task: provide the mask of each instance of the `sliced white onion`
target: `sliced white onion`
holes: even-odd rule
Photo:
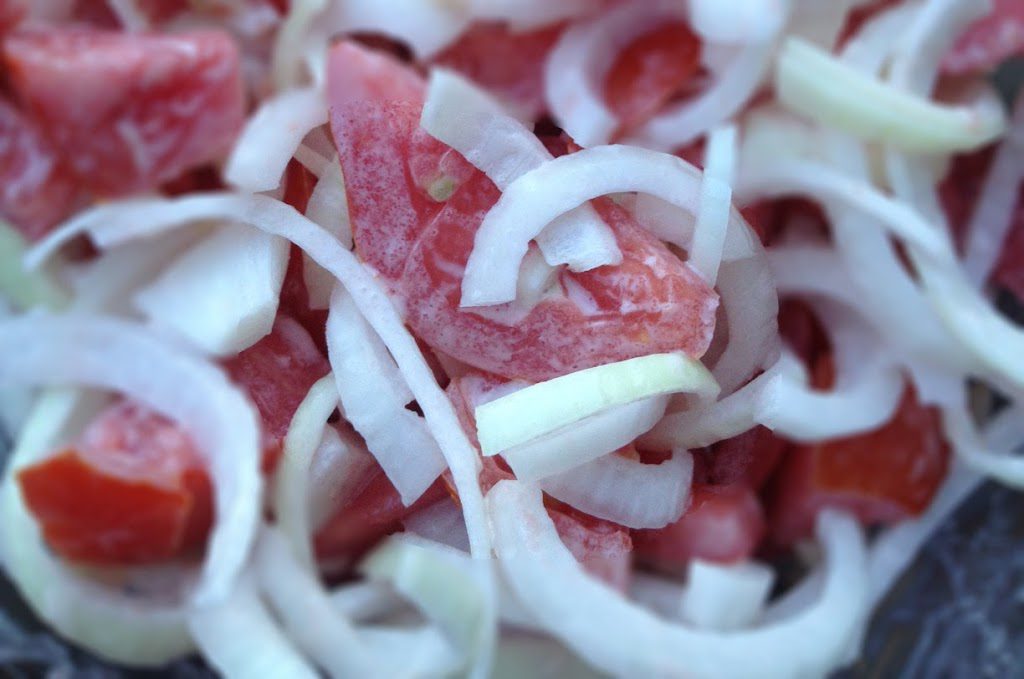
[[[439,386],[430,366],[381,285],[331,234],[299,214],[290,206],[265,196],[217,193],[167,200],[155,199],[106,205],[86,211],[61,227],[26,255],[26,261],[39,262],[65,242],[83,233],[89,233],[101,248],[143,236],[152,236],[201,219],[232,219],[285,238],[298,246],[336,276],[352,296],[358,308],[388,348],[425,416],[428,425],[449,465],[465,516],[473,554],[481,556],[490,554],[490,538],[484,514],[482,496],[477,479],[479,463],[476,451],[463,430],[451,403]]]
[[[277,32],[271,60],[272,75],[275,86],[282,91],[300,84],[302,77],[299,71],[302,63],[303,45],[310,40],[310,27],[317,16],[321,14],[328,4],[328,0],[290,0],[288,7],[288,12]]]
[[[358,434],[345,428],[329,425],[323,429],[323,435],[315,451],[309,471],[310,475],[308,493],[309,516],[310,526],[314,532],[324,525],[338,510],[352,500],[363,487],[375,463]],[[332,381],[332,390],[336,390]]]
[[[819,601],[800,614],[771,625],[740,632],[721,633],[695,630],[667,622],[624,600],[620,595],[586,574],[562,543],[543,505],[540,491],[518,481],[501,481],[488,495],[499,563],[519,599],[549,631],[598,668],[621,676],[760,676],[767,668],[781,676],[821,676],[836,668],[841,661],[867,603],[866,553],[862,536],[854,519],[828,510],[819,517],[818,535],[826,551],[827,575]]]
[[[0,294],[22,308],[41,307],[51,309],[58,309],[64,307],[68,301],[66,292],[45,272],[26,269],[22,261],[27,247],[24,238],[15,229],[0,218]]]
[[[469,552],[469,544],[461,511],[451,498],[445,498],[440,501],[413,514],[403,520],[403,526],[407,532],[425,539],[442,544],[465,552]]]
[[[506,113],[498,102],[485,92],[451,71],[435,68],[431,73],[426,99],[421,117],[421,125],[429,134],[460,152],[469,162],[482,171],[502,190],[521,175],[551,160],[552,156],[536,136],[520,122]],[[601,266],[621,263],[622,256],[611,230],[590,206],[584,205],[553,221],[535,238],[550,265],[566,264],[574,271],[584,271]]]
[[[136,0],[106,0],[106,5],[120,24],[126,31],[133,32],[145,31],[151,28],[147,14],[139,7]]]
[[[549,108],[563,129],[583,148],[609,143],[620,122],[604,102],[604,79],[620,51],[638,38],[670,20],[683,18],[685,10],[680,3],[657,1],[648,3],[625,3],[592,19],[574,24],[561,37],[549,56],[545,66],[545,93]]]
[[[682,598],[685,593],[685,586],[679,581],[666,577],[640,571],[632,574],[629,585],[629,596],[631,601],[668,620],[680,620]]]
[[[238,188],[254,192],[268,191],[278,188],[287,165],[296,152],[304,137],[313,129],[326,123],[328,119],[325,95],[320,88],[311,87],[287,91],[265,101],[250,119],[238,139],[225,168],[224,175],[226,182]]]
[[[189,434],[207,463],[215,491],[215,519],[201,576],[191,600],[199,606],[215,603],[229,595],[248,555],[258,522],[262,482],[259,471],[258,420],[253,406],[216,366],[132,323],[80,314],[69,316],[34,315],[0,322],[0,384],[60,385],[77,384],[120,392],[141,402],[176,421]]]
[[[683,618],[699,628],[724,632],[746,628],[752,625],[763,611],[775,579],[775,572],[769,567],[753,561],[730,564],[721,564],[695,559],[689,563],[686,588],[682,600],[681,614]]]
[[[846,23],[848,14],[857,1],[853,0],[835,0],[831,2],[823,3],[818,0],[795,0],[790,15],[790,21],[787,27],[787,33],[800,36],[828,50],[832,51],[841,32]]]
[[[737,129],[734,124],[714,128],[709,136],[705,159],[705,169],[702,180],[699,206],[696,218],[696,225],[688,260],[691,265],[710,285],[714,286],[721,261],[732,208],[732,185],[734,181],[737,150]]]
[[[187,627],[187,612],[184,606],[159,604],[90,581],[55,558],[44,543],[36,521],[24,503],[16,478],[19,471],[37,461],[59,443],[63,432],[73,428],[72,421],[89,420],[93,410],[76,392],[51,391],[43,394],[30,414],[7,463],[0,499],[0,549],[6,574],[39,617],[61,636],[110,661],[132,666],[159,666],[193,651],[194,646]]]
[[[475,237],[474,247],[468,260],[462,285],[462,306],[481,306],[511,301],[515,298],[517,274],[530,242],[554,219],[596,197],[619,192],[640,192],[652,194],[692,214],[696,214],[699,202],[701,172],[675,156],[628,146],[612,145],[592,148],[557,158],[519,177],[508,186],[495,206],[489,211]]]
[[[703,38],[710,43],[743,44],[762,42],[772,39],[781,29],[786,20],[789,10],[789,2],[785,0],[741,0],[731,3],[723,3],[718,0],[689,0],[689,16],[694,29]]]
[[[362,580],[340,586],[330,593],[331,603],[343,618],[359,622],[365,622],[386,617],[390,617],[408,608],[408,602],[387,583]]]
[[[313,568],[315,563],[310,537],[312,533],[310,511],[311,468],[317,448],[324,434],[328,418],[338,406],[338,398],[333,375],[329,374],[313,385],[295,412],[284,440],[282,457],[274,478],[274,504],[275,516],[281,532],[287,540],[297,560],[308,568]]]
[[[847,131],[867,140],[882,141],[902,149],[921,152],[952,152],[980,147],[998,137],[1005,129],[1005,115],[999,100],[985,94],[977,95],[968,106],[940,105],[900,91],[836,59],[819,48],[799,38],[789,38],[782,46],[775,79],[777,95],[787,107],[822,123]]]
[[[669,401],[669,396],[656,396],[609,408],[545,435],[503,451],[502,455],[519,479],[531,481],[568,471],[608,454],[628,444],[649,430],[662,418]]]
[[[687,145],[739,112],[757,92],[771,64],[775,46],[773,41],[749,44],[739,49],[725,67],[716,76],[712,85],[695,98],[668,108],[635,131],[625,142],[660,150],[671,150]]]
[[[497,454],[612,407],[654,396],[676,392],[692,392],[711,397],[719,390],[713,378],[699,362],[680,353],[669,353],[644,356],[582,370],[529,386],[479,406],[475,411],[477,430],[482,452],[486,455]]]
[[[822,297],[842,303],[852,308],[858,308],[858,302],[851,278],[844,263],[835,249],[819,245],[778,245],[767,252],[768,262],[779,292],[784,294]]]
[[[340,286],[335,292],[327,322],[327,338],[328,352],[345,417],[366,441],[369,451],[377,460],[407,506],[415,502],[446,468],[445,459],[422,418],[404,407],[412,400],[412,394],[380,338],[367,323],[349,294]]]
[[[1017,489],[1024,488],[1024,456],[1015,453],[1014,449],[1021,441],[1016,441],[1012,449],[994,449],[989,446],[975,426],[965,404],[961,403],[955,406],[948,406],[942,409],[942,416],[944,432],[952,444],[958,458],[969,468]],[[1011,413],[1019,414],[1019,410],[1011,409]]]
[[[396,626],[364,626],[358,630],[360,641],[375,655],[382,658],[385,674],[380,676],[397,677],[446,677],[455,676],[464,664],[464,658],[438,628],[432,625],[420,625],[412,627]]]
[[[332,3],[324,16],[318,23],[331,34],[359,32],[378,32],[401,40],[411,49],[418,61],[425,61],[453,42],[466,28],[470,21],[469,15],[448,3],[437,2],[430,0],[399,0],[389,3],[382,3],[377,0],[347,0],[343,2]]]
[[[693,457],[687,450],[674,451],[670,460],[657,465],[647,464],[615,454],[607,455],[563,473],[550,476],[540,481],[540,487],[551,496],[587,514],[631,528],[661,528],[679,519],[688,504],[693,471]]]
[[[361,642],[353,625],[332,606],[329,596],[313,573],[297,561],[287,541],[275,528],[267,527],[261,534],[255,553],[255,569],[261,589],[280,618],[291,639],[320,666],[333,676],[381,676],[382,660],[371,653]]]
[[[247,572],[227,600],[202,610],[191,619],[190,627],[205,661],[225,677],[275,676],[302,679],[316,679],[319,675],[295,649],[258,596],[254,578]]]
[[[521,679],[526,676],[535,679],[602,679],[603,676],[587,665],[578,657],[558,642],[546,637],[526,634],[504,633],[499,641],[491,674],[491,679]]]
[[[491,661],[497,629],[497,606],[492,571],[487,561],[475,561],[461,551],[406,534],[398,534],[388,539],[363,562],[361,569],[368,578],[386,581],[407,598],[426,616],[437,624],[468,659],[470,677],[485,677]]]
[[[181,335],[203,350],[219,356],[231,356],[249,347],[272,330],[287,265],[290,244],[286,240],[236,224],[224,224],[179,257],[154,280],[134,295],[135,306],[154,324]]]
[[[308,201],[305,214],[308,218],[336,236],[345,249],[351,249],[353,245],[353,238],[344,181],[339,161],[335,156],[318,180]],[[304,263],[303,276],[307,291],[310,309],[320,310],[328,308],[336,280],[334,276],[314,262],[308,255],[304,255]]]

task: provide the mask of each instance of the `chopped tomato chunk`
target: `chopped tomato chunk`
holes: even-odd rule
[[[549,507],[548,512],[562,541],[576,559],[590,575],[621,591],[625,591],[628,586],[631,572],[633,543],[628,530],[614,523],[593,517],[565,506],[558,509]]]
[[[722,486],[695,483],[691,490],[691,504],[679,520],[661,529],[634,531],[633,538],[637,555],[653,562],[659,566],[676,571],[683,569],[692,558],[724,563],[737,562],[751,557],[763,537],[765,530],[764,512],[756,494],[749,486],[741,483]]]
[[[34,122],[7,102],[0,98],[0,217],[8,221],[29,240],[37,240],[47,233],[53,226],[68,215],[73,205],[76,194],[73,178],[54,147]]]
[[[700,71],[702,45],[697,35],[684,23],[668,23],[638,38],[620,52],[606,78],[605,87],[605,98],[610,108],[619,118],[622,128],[627,129],[647,121],[674,96],[691,84]]]
[[[108,564],[140,564],[168,559],[204,543],[212,518],[212,490],[202,463],[192,441],[174,423],[134,402],[123,401],[102,413],[71,447],[20,472],[19,480],[26,504],[39,521],[47,544],[62,557],[75,561]]]
[[[252,346],[224,363],[230,377],[247,391],[258,411],[262,422],[264,456],[263,465],[265,471],[272,471],[280,457],[283,441],[295,412],[314,383],[330,371],[329,364],[306,330],[293,318],[279,314],[270,333]]]
[[[3,56],[14,91],[61,151],[82,185],[102,196],[113,196],[151,189],[191,168],[219,158],[229,149],[244,122],[244,97],[238,49],[233,39],[221,31],[199,31],[169,35],[139,34],[79,28],[48,28],[14,33],[3,42]]]
[[[546,109],[544,90],[544,68],[548,55],[562,33],[563,26],[559,25],[528,32],[514,32],[501,22],[481,22],[473,25],[454,43],[436,57],[433,63],[455,70],[489,91],[503,102],[512,106],[515,111],[529,119],[535,119],[543,114]]]
[[[899,408],[890,423],[872,432],[816,444],[797,446],[790,452],[769,489],[768,501],[772,540],[786,546],[811,535],[815,515],[823,507],[838,507],[852,512],[867,524],[887,523],[917,515],[926,509],[948,471],[950,449],[941,432],[940,420],[935,410],[921,405],[909,387]]]
[[[22,21],[27,13],[27,7],[24,0],[0,0],[0,35],[14,27]]]
[[[428,345],[477,368],[506,377],[537,381],[584,368],[659,351],[682,350],[694,356],[702,355],[711,340],[718,296],[690,269],[624,211],[606,199],[594,202],[617,237],[624,263],[579,274],[562,273],[559,292],[541,302],[523,318],[510,322],[459,309],[461,278],[478,227],[499,196],[498,188],[454,151],[426,135],[418,126],[424,86],[417,76],[397,62],[345,42],[332,49],[328,68],[332,127],[344,171],[357,252],[385,278],[406,312],[408,324]],[[394,186],[394,191],[380,192],[380,185]]]
[[[779,464],[790,444],[786,441],[774,435],[772,431],[762,426],[757,426],[742,434],[716,443],[708,448],[698,451],[697,455],[701,460],[699,480],[717,486],[724,486],[740,484],[758,490],[763,486]]]
[[[992,70],[1005,60],[1013,56],[1024,53],[1024,4],[1018,0],[993,0],[991,13],[971,24],[957,42],[953,50],[945,56],[942,65],[944,73],[959,74]]]

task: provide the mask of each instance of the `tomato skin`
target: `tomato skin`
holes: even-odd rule
[[[952,51],[945,56],[942,63],[943,73],[951,75],[959,75],[993,70],[1006,59],[1024,53],[1024,5],[1018,0],[993,0],[991,13],[973,22],[958,40]]]
[[[935,409],[922,406],[909,387],[892,421],[875,431],[822,443],[796,446],[788,455],[767,493],[772,541],[784,547],[811,535],[815,516],[823,507],[836,507],[850,511],[866,524],[886,524],[918,515],[925,510],[947,474],[951,451],[942,434],[940,419]]]
[[[73,177],[44,133],[30,118],[0,98],[0,216],[8,221],[30,241],[38,240],[71,212],[77,193]]]
[[[39,521],[48,544],[58,555],[74,561],[103,564],[141,564],[165,560],[203,545],[212,520],[212,490],[199,455],[190,439],[172,422],[134,402],[122,401],[102,413],[71,447],[20,471],[18,479],[26,504]]]
[[[3,56],[14,92],[61,150],[81,185],[101,196],[119,196],[153,188],[191,168],[219,158],[229,149],[244,122],[244,101],[239,52],[233,39],[221,31],[199,31],[170,35],[138,34],[73,27],[24,30],[7,36],[3,44]]]
[[[630,129],[650,119],[675,95],[692,83],[701,70],[702,42],[686,23],[673,22],[664,25],[638,38],[620,52],[605,80],[605,101],[620,120],[621,128]]]
[[[691,489],[691,504],[680,519],[662,529],[633,531],[633,538],[637,556],[651,561],[661,567],[678,572],[684,570],[691,559],[698,559],[721,563],[734,563],[751,557],[765,534],[765,520],[763,510],[756,494],[752,488],[742,483],[721,486],[695,482]]]

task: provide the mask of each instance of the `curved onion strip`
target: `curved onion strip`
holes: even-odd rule
[[[273,190],[278,187],[287,164],[295,154],[303,139],[311,130],[327,122],[327,104],[323,91],[318,88],[303,88],[284,92],[264,102],[249,120],[237,141],[224,171],[225,182],[241,189],[256,192]]]
[[[407,601],[386,583],[361,580],[339,586],[330,593],[331,604],[343,618],[359,622],[365,622],[393,616],[409,608]]]
[[[400,534],[391,537],[373,551],[360,566],[360,570],[372,580],[389,582],[396,590],[411,601],[424,615],[437,624],[466,656],[471,666],[468,676],[485,678],[493,655],[495,638],[497,634],[497,606],[493,571],[488,562],[472,560],[465,554],[446,546],[408,535]]]
[[[708,43],[743,44],[762,42],[772,39],[782,28],[788,13],[788,0],[747,0],[737,3],[724,3],[719,0],[691,0],[689,7],[690,20],[695,31]]]
[[[193,616],[190,627],[205,661],[225,677],[275,676],[302,679],[315,679],[320,676],[302,657],[284,634],[257,594],[254,578],[246,572],[228,599]]]
[[[462,287],[462,306],[483,306],[511,301],[515,298],[518,271],[529,244],[552,220],[596,197],[619,192],[639,192],[652,194],[692,214],[698,210],[701,172],[675,156],[628,146],[612,145],[591,148],[557,158],[521,176],[510,184],[485,218],[475,236],[474,247],[467,262]]]
[[[295,558],[286,540],[276,528],[266,527],[258,540],[255,552],[255,570],[260,586],[271,606],[280,618],[291,639],[332,676],[382,676],[382,660],[376,657],[361,643],[354,626],[333,607],[328,595],[314,573],[300,564]]]
[[[681,353],[666,353],[644,356],[589,368],[531,385],[481,405],[475,409],[476,426],[482,452],[486,455],[493,455],[522,444],[610,408],[649,397],[676,392],[694,392],[711,398],[718,394],[718,388],[710,374],[699,362]]]
[[[276,520],[282,533],[288,541],[296,559],[305,567],[312,569],[315,563],[310,537],[312,533],[309,498],[313,460],[326,427],[327,420],[337,407],[338,399],[333,374],[329,374],[313,385],[295,412],[284,440],[282,457],[274,481],[274,507]]]
[[[541,481],[540,487],[552,497],[590,515],[631,528],[661,528],[679,519],[688,504],[693,470],[693,457],[687,450],[676,450],[668,461],[656,465],[646,464],[612,453],[563,473],[550,476]]]
[[[695,229],[689,254],[689,263],[710,285],[714,286],[722,259],[726,234],[728,230],[732,205],[732,186],[735,176],[737,133],[736,125],[726,125],[713,129],[709,135],[705,157],[705,168],[702,179]]]
[[[380,33],[400,40],[407,44],[419,62],[427,60],[453,42],[463,32],[470,22],[470,16],[448,3],[431,0],[399,0],[389,3],[383,3],[378,0],[348,0],[332,3],[324,16],[317,23],[328,35],[358,32]]]
[[[584,148],[610,142],[620,122],[604,101],[604,79],[620,51],[638,38],[656,28],[667,20],[684,18],[684,9],[670,2],[658,1],[651,3],[625,3],[590,20],[572,25],[561,37],[549,56],[545,66],[545,92],[548,105],[554,117],[575,142]]]
[[[768,667],[781,676],[824,676],[841,661],[867,603],[866,555],[863,538],[854,519],[828,510],[819,517],[818,535],[826,551],[827,571],[824,588],[818,601],[806,611],[776,624],[741,632],[719,633],[694,630],[664,621],[636,606],[585,573],[562,542],[544,508],[540,491],[518,481],[502,481],[487,495],[500,565],[517,597],[551,633],[603,671],[625,676],[682,676],[707,677],[759,675]]]
[[[5,572],[38,616],[60,635],[110,661],[133,666],[159,666],[191,652],[194,647],[187,628],[187,613],[182,606],[157,605],[122,592],[97,585],[57,560],[45,545],[36,522],[24,502],[15,478],[21,469],[35,462],[58,443],[61,433],[71,420],[89,419],[90,413],[79,412],[87,408],[76,392],[50,391],[40,397],[26,421],[6,468],[0,499],[0,544]]]
[[[1013,450],[994,450],[989,447],[973,423],[971,416],[964,403],[942,408],[944,430],[958,457],[969,468],[1017,489],[1024,489],[1024,456],[1014,454]],[[1019,415],[1019,410],[1011,411]]]
[[[357,307],[387,347],[424,414],[428,426],[450,467],[463,510],[474,556],[484,557],[490,553],[490,539],[477,478],[479,463],[476,451],[463,430],[451,403],[439,386],[420,349],[380,284],[331,234],[296,212],[292,207],[266,196],[215,193],[177,199],[153,199],[106,205],[85,212],[56,230],[25,257],[27,261],[40,261],[65,242],[83,233],[89,233],[101,248],[143,236],[150,236],[201,219],[233,219],[287,239],[311,256],[316,262],[336,276],[352,297]]]
[[[557,679],[561,678],[582,679],[604,679],[605,675],[598,673],[581,659],[555,640],[540,635],[511,632],[506,632],[501,635],[497,648],[491,675],[493,679],[521,679],[526,676],[535,679]]]
[[[668,396],[656,396],[610,408],[585,418],[551,433],[504,451],[502,455],[519,479],[532,481],[569,470],[592,461],[628,444],[655,425],[663,416],[668,403]]]
[[[322,435],[315,449],[309,470],[308,493],[306,500],[308,507],[309,525],[314,533],[321,527],[343,506],[354,499],[356,494],[364,488],[364,483],[376,463],[357,433],[344,426],[338,427],[329,425],[324,427]],[[332,390],[337,391],[332,383]],[[461,523],[461,512],[458,519]]]
[[[978,148],[998,137],[1005,130],[1005,116],[998,100],[985,94],[975,95],[969,106],[941,105],[900,91],[836,59],[819,48],[799,38],[789,38],[782,46],[774,83],[780,100],[789,108],[820,122],[869,140],[882,141],[906,150],[921,152],[951,152]]]
[[[149,406],[174,420],[191,436],[207,465],[215,490],[215,524],[212,530],[201,577],[192,598],[197,606],[213,603],[229,595],[246,559],[258,525],[262,482],[259,471],[258,420],[254,409],[242,392],[230,383],[220,368],[132,323],[78,314],[66,317],[35,315],[0,322],[0,383],[43,385],[78,384],[121,392]]]
[[[784,294],[817,296],[840,302],[852,308],[859,308],[858,300],[844,262],[834,249],[818,245],[784,245],[771,248],[767,253],[770,270],[779,292]]]
[[[404,407],[412,400],[412,394],[379,336],[371,329],[348,293],[339,286],[332,299],[326,330],[328,353],[343,411],[346,418],[365,440],[368,448],[400,495],[403,503],[408,506],[417,500],[445,469],[445,459],[421,417]]]
[[[734,564],[722,564],[695,559],[690,562],[687,574],[687,583],[682,599],[681,612],[683,619],[702,629],[726,632],[746,628],[753,624],[762,612],[775,580],[775,572],[769,567],[754,561],[742,562]]]
[[[465,660],[436,626],[428,625],[403,626],[363,626],[358,631],[360,642],[376,656],[381,658],[386,668],[384,677],[456,677]]]
[[[661,150],[670,150],[678,148],[694,141],[720,123],[733,117],[756,93],[771,65],[774,43],[769,41],[741,47],[729,62],[716,76],[714,83],[701,94],[691,100],[670,108],[656,116],[632,133],[624,142]]]
[[[27,245],[21,234],[0,217],[0,295],[12,302],[20,308],[41,307],[53,310],[62,308],[68,304],[68,295],[47,272],[29,270],[24,267],[23,260]]]
[[[271,59],[271,71],[274,84],[278,90],[286,90],[300,84],[302,77],[299,71],[302,64],[302,46],[309,38],[309,30],[314,20],[327,6],[329,0],[290,0],[288,7],[288,12],[277,33]]]
[[[406,532],[465,552],[469,550],[468,538],[458,505],[450,498],[445,498],[430,506],[416,512],[404,519],[402,525]]]
[[[1010,132],[997,151],[967,227],[964,260],[964,269],[970,281],[977,287],[982,288],[995,268],[1012,225],[1021,184],[1024,179],[1024,94],[1017,99]]]
[[[346,191],[339,161],[335,156],[318,180],[308,200],[305,216],[335,236],[346,249],[353,249],[353,240]],[[336,280],[333,275],[315,263],[308,255],[304,255],[303,279],[306,286],[310,309],[318,310],[328,309]]]
[[[535,135],[520,122],[507,114],[500,105],[486,93],[451,71],[435,68],[431,73],[426,100],[421,117],[421,125],[427,133],[460,152],[468,161],[487,175],[499,189],[504,190],[513,180],[551,160],[552,156]],[[622,256],[612,231],[589,205],[583,205],[553,221],[535,238],[549,265],[567,264],[572,271],[585,271],[600,266],[621,263]]]

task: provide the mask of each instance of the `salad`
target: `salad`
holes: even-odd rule
[[[991,74],[1024,50],[1024,5],[1016,0],[561,0],[0,0],[0,414],[13,442],[0,489],[0,561],[31,610],[61,637],[116,665],[156,669],[194,653],[226,677],[493,676],[822,677],[856,662],[872,611],[935,530],[984,478],[1024,488],[1024,331],[1005,314],[1004,299],[1024,300],[1024,99],[999,96]]]

